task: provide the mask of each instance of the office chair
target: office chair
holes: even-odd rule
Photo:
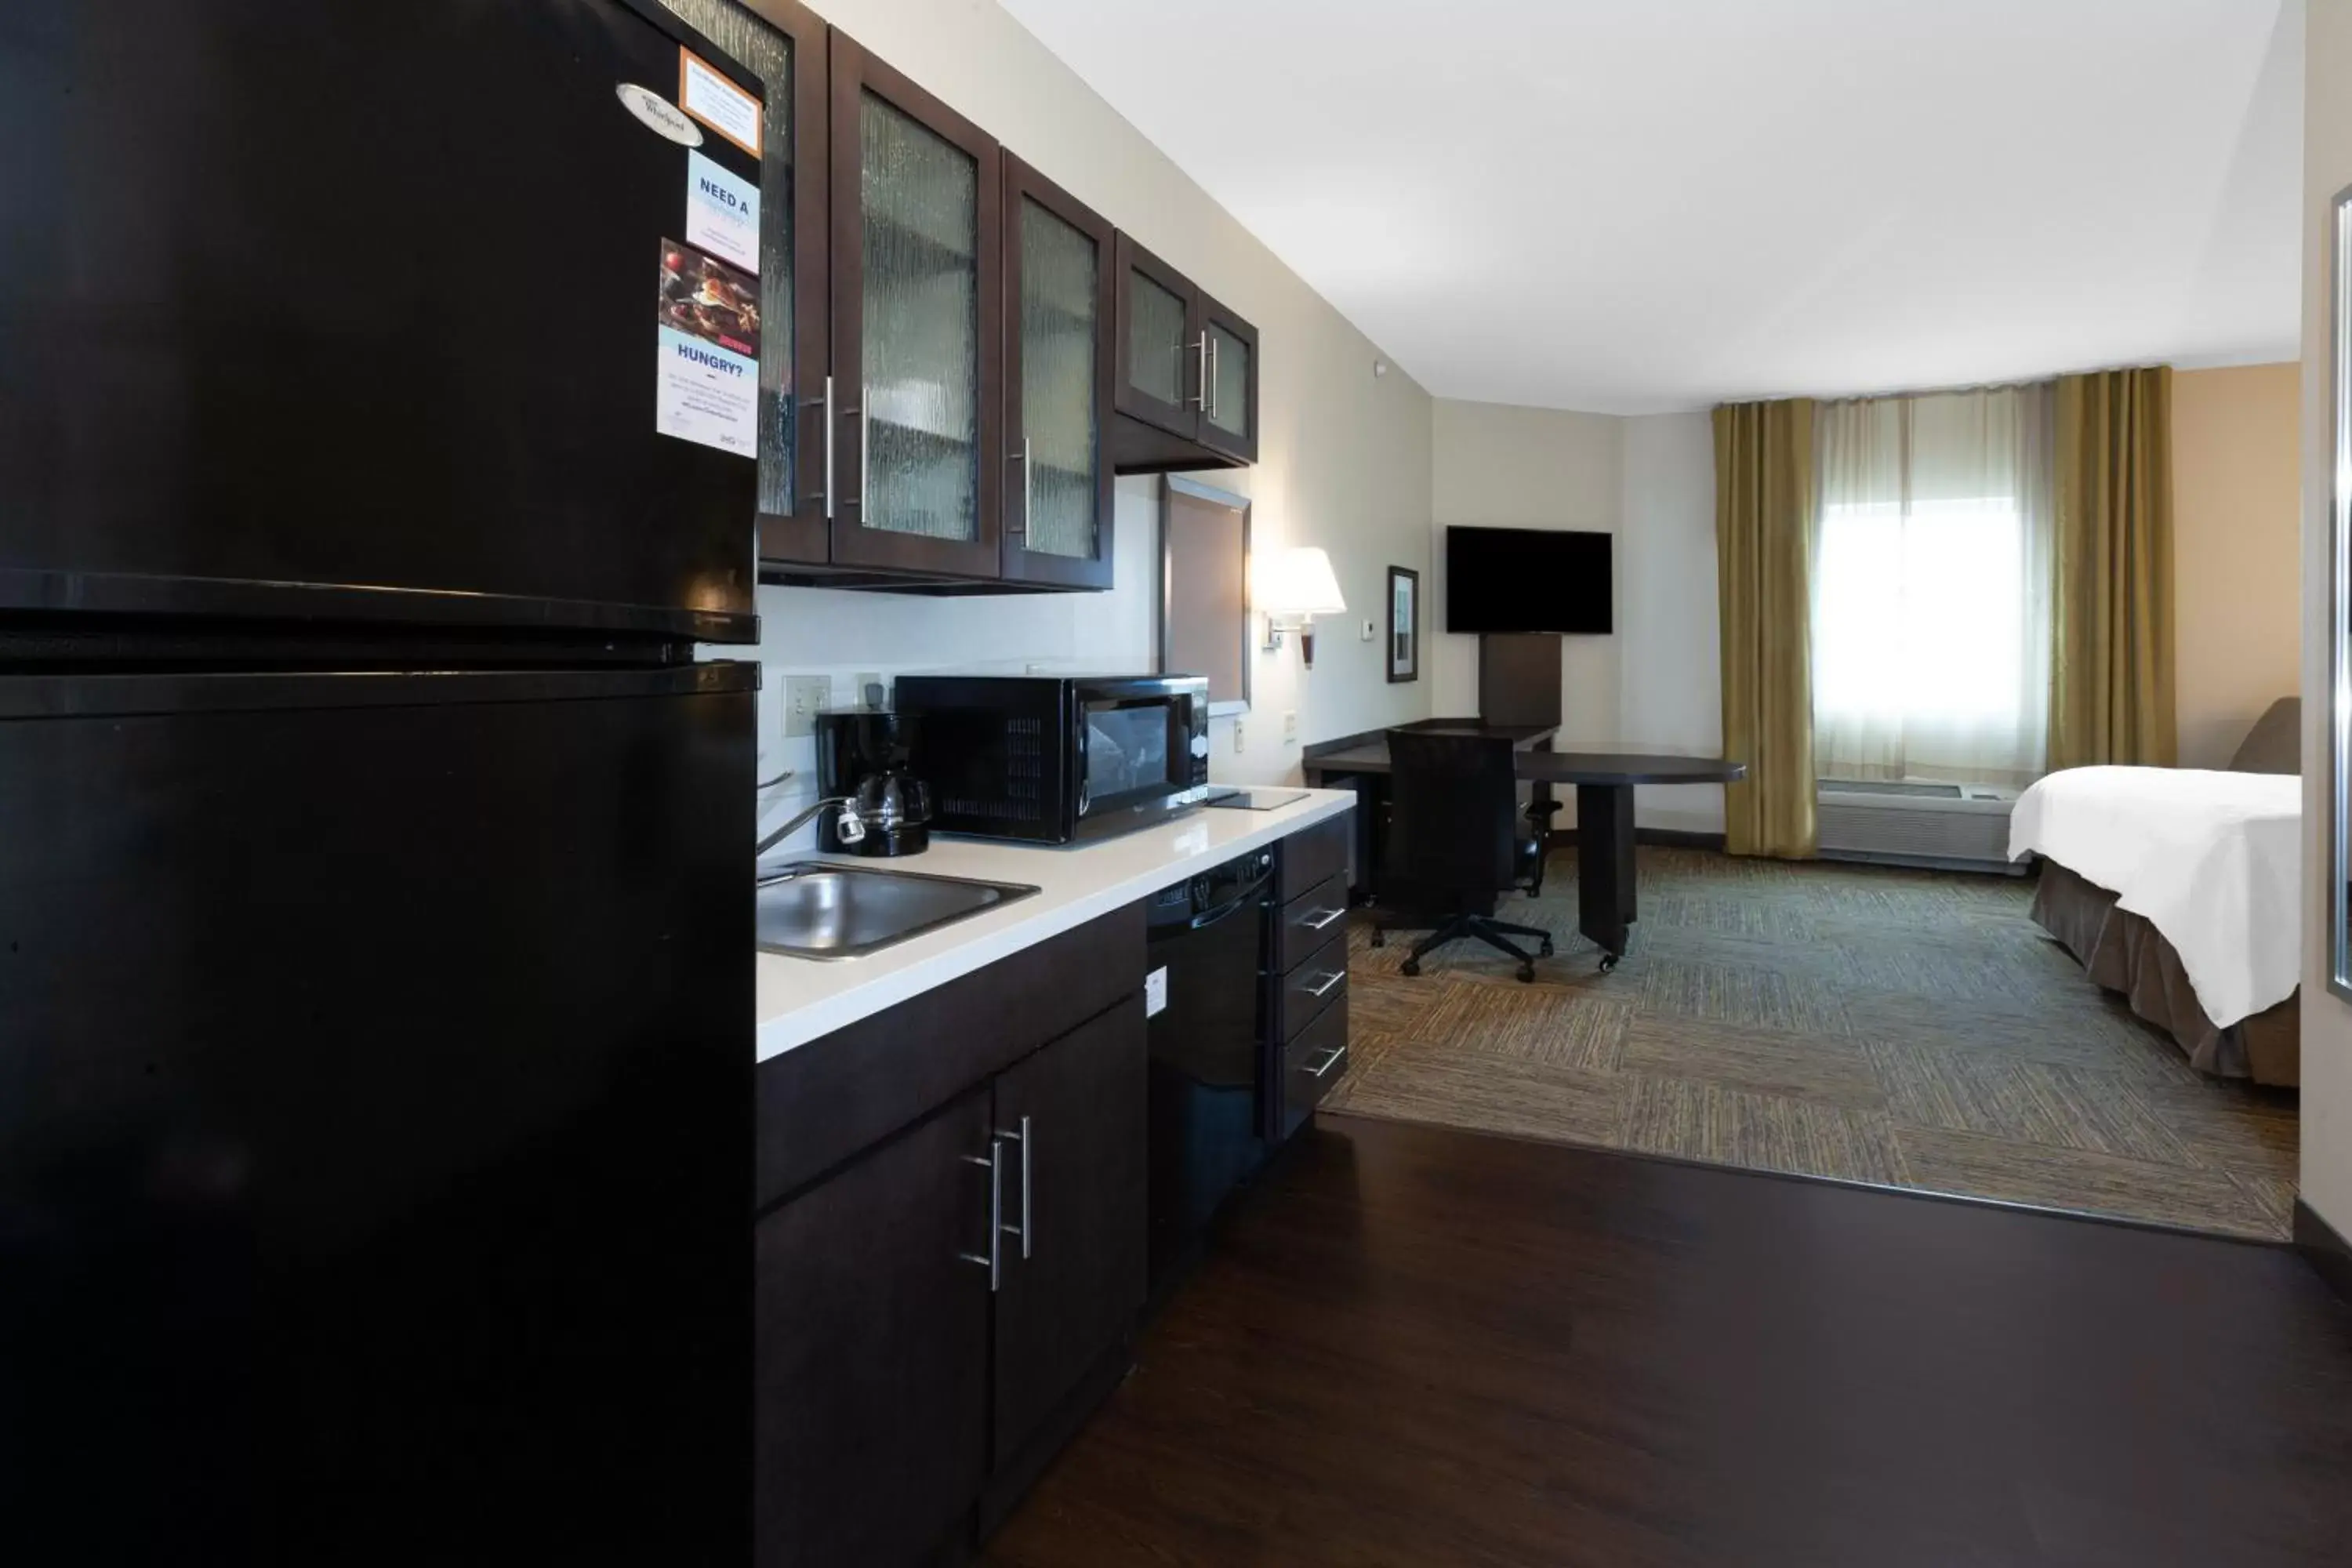
[[[1556,799],[1531,799],[1525,807],[1524,817],[1528,830],[1538,847],[1533,882],[1527,889],[1531,897],[1540,897],[1548,858],[1548,849],[1556,817],[1562,809],[1563,802]]]
[[[1472,937],[1518,961],[1517,979],[1532,982],[1535,958],[1554,952],[1552,938],[1541,929],[1497,921],[1489,914],[1498,890],[1540,886],[1541,843],[1522,837],[1514,769],[1514,748],[1507,737],[1390,730],[1387,736],[1391,767],[1382,903],[1438,920],[1435,929],[1414,946],[1401,972],[1414,976],[1423,955],[1444,943]],[[1507,940],[1513,936],[1536,939],[1541,944],[1534,955]],[[1384,922],[1374,925],[1373,943],[1385,945]]]

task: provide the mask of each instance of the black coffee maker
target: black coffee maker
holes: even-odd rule
[[[818,847],[822,851],[878,857],[911,856],[926,849],[932,810],[929,787],[908,770],[919,722],[917,718],[876,707],[823,710],[814,719],[817,786],[822,799],[846,798],[865,829],[856,843],[843,842],[837,831],[838,814],[827,811],[819,818]]]

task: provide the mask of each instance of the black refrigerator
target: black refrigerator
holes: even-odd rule
[[[749,1554],[754,666],[697,659],[698,643],[753,643],[755,448],[781,400],[759,384],[758,257],[725,199],[758,195],[761,84],[665,9],[627,0],[13,0],[0,11],[0,1550],[15,1563],[739,1563]]]

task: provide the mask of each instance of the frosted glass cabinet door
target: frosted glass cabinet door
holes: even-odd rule
[[[1206,395],[1199,437],[1203,444],[1244,461],[1255,461],[1257,450],[1257,339],[1255,330],[1211,299],[1202,295],[1198,303],[1207,355]]]
[[[761,310],[758,506],[759,549],[761,558],[824,560],[826,500],[823,486],[823,383],[829,359],[827,298],[826,35],[824,22],[792,0],[764,0],[759,15],[730,0],[660,0],[667,9],[761,78],[763,89],[757,265]]]
[[[1103,219],[1007,152],[1005,165],[1008,442],[1005,504],[1006,577],[1076,588],[1110,585],[1110,479],[1103,441],[1112,402],[1112,230]]]
[[[994,142],[836,31],[832,72],[835,241],[833,264],[837,500],[831,542],[833,562],[987,577],[997,576],[1003,410],[989,392],[1001,374],[1002,316],[998,309],[1001,196],[998,150]]]
[[[1187,279],[1122,233],[1116,240],[1118,330],[1116,393],[1118,410],[1155,427],[1189,439],[1199,437],[1203,393],[1201,378],[1206,355],[1193,305],[1197,291]]]

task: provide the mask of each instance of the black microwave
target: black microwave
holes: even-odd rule
[[[1100,677],[906,675],[895,682],[892,706],[918,719],[911,767],[932,789],[932,830],[1022,841],[1062,844],[1131,832],[1196,806],[1208,795],[1208,700],[1206,678],[1181,675]]]

